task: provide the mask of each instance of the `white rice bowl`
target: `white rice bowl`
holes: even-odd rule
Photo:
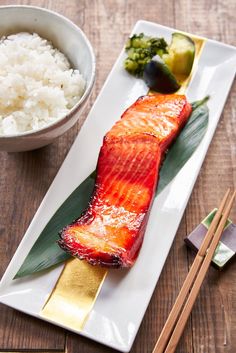
[[[23,32],[0,39],[0,135],[7,136],[40,129],[53,123],[66,115],[79,100],[85,91],[86,82],[78,70],[72,69],[68,60],[58,49],[53,48],[52,44],[38,35]]]

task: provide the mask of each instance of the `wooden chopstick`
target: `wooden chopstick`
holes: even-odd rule
[[[198,252],[187,276],[169,316],[157,342],[153,351],[153,353],[169,353],[174,352],[187,320],[200,288],[202,282],[206,273],[223,230],[235,196],[235,191],[228,205],[226,205],[230,190],[228,190],[223,198],[216,214],[212,222],[201,246]],[[190,299],[188,299],[184,308],[183,314],[180,315],[181,310],[189,293],[195,300],[191,299],[191,306],[190,303]],[[190,293],[189,292],[194,283],[195,279],[199,286],[195,285],[194,297],[192,291]],[[202,264],[204,270],[199,269]],[[196,287],[199,290],[196,292]],[[178,323],[177,323],[178,316],[179,318]],[[186,309],[187,303],[189,304]]]
[[[172,334],[166,349],[164,353],[173,353],[175,350],[188,319],[195,301],[200,290],[200,288],[204,279],[208,269],[217,246],[225,226],[226,221],[228,217],[233,204],[236,193],[235,190],[229,202],[226,206],[219,224],[213,238],[211,243],[208,249],[202,265],[191,290],[188,298]]]
[[[217,212],[215,215],[206,235],[192,265],[188,274],[181,289],[174,305],[165,324],[153,351],[153,353],[162,353],[167,345],[168,341],[176,322],[181,309],[185,301],[187,294],[188,294],[194,280],[203,261],[204,256],[212,238],[220,219],[229,194],[230,190],[228,189],[222,200]]]

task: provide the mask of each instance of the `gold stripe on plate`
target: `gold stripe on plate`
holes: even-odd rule
[[[41,316],[48,319],[53,322],[69,327],[77,331],[81,331],[96,300],[107,273],[107,270],[98,266],[92,266],[85,261],[81,261],[77,259],[73,259],[68,261],[67,261],[61,274],[52,292],[40,313]],[[184,93],[195,71],[205,43],[205,39],[196,37],[188,34],[195,43],[195,55],[193,68],[191,74],[186,78],[180,78],[182,86],[177,93],[182,94]]]
[[[46,303],[40,313],[41,316],[55,322],[71,328],[77,331],[81,331],[92,308],[106,276],[107,270],[98,266],[92,266],[85,261],[81,261],[77,259],[73,259],[68,261],[67,261],[61,274],[55,286]]]

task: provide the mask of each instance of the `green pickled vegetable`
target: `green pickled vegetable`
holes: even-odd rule
[[[180,87],[180,86],[174,75],[172,73],[168,67],[161,58],[157,55],[146,65],[145,65],[143,77],[147,85],[153,90],[157,91],[161,93],[172,93],[177,91]]]
[[[162,56],[163,54],[167,53],[167,44],[164,38],[156,38],[144,35],[143,33],[139,34],[136,34],[129,38],[126,44],[125,50],[126,50],[128,56],[125,60],[124,65],[125,69],[131,74],[140,77],[142,77],[144,70],[145,65],[156,55]]]
[[[172,33],[172,41],[168,49],[168,53],[163,55],[163,59],[173,74],[178,75],[188,76],[190,73],[193,65],[195,53],[195,44],[191,38],[181,33]]]

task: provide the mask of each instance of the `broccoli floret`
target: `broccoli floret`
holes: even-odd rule
[[[151,60],[153,56],[157,55],[161,56],[165,53],[167,53],[167,44],[164,38],[156,38],[147,36],[142,33],[138,34],[140,35],[135,34],[130,38],[128,40],[125,47],[128,57],[125,59],[124,66],[127,71],[132,74],[139,77],[143,75],[144,66]]]

